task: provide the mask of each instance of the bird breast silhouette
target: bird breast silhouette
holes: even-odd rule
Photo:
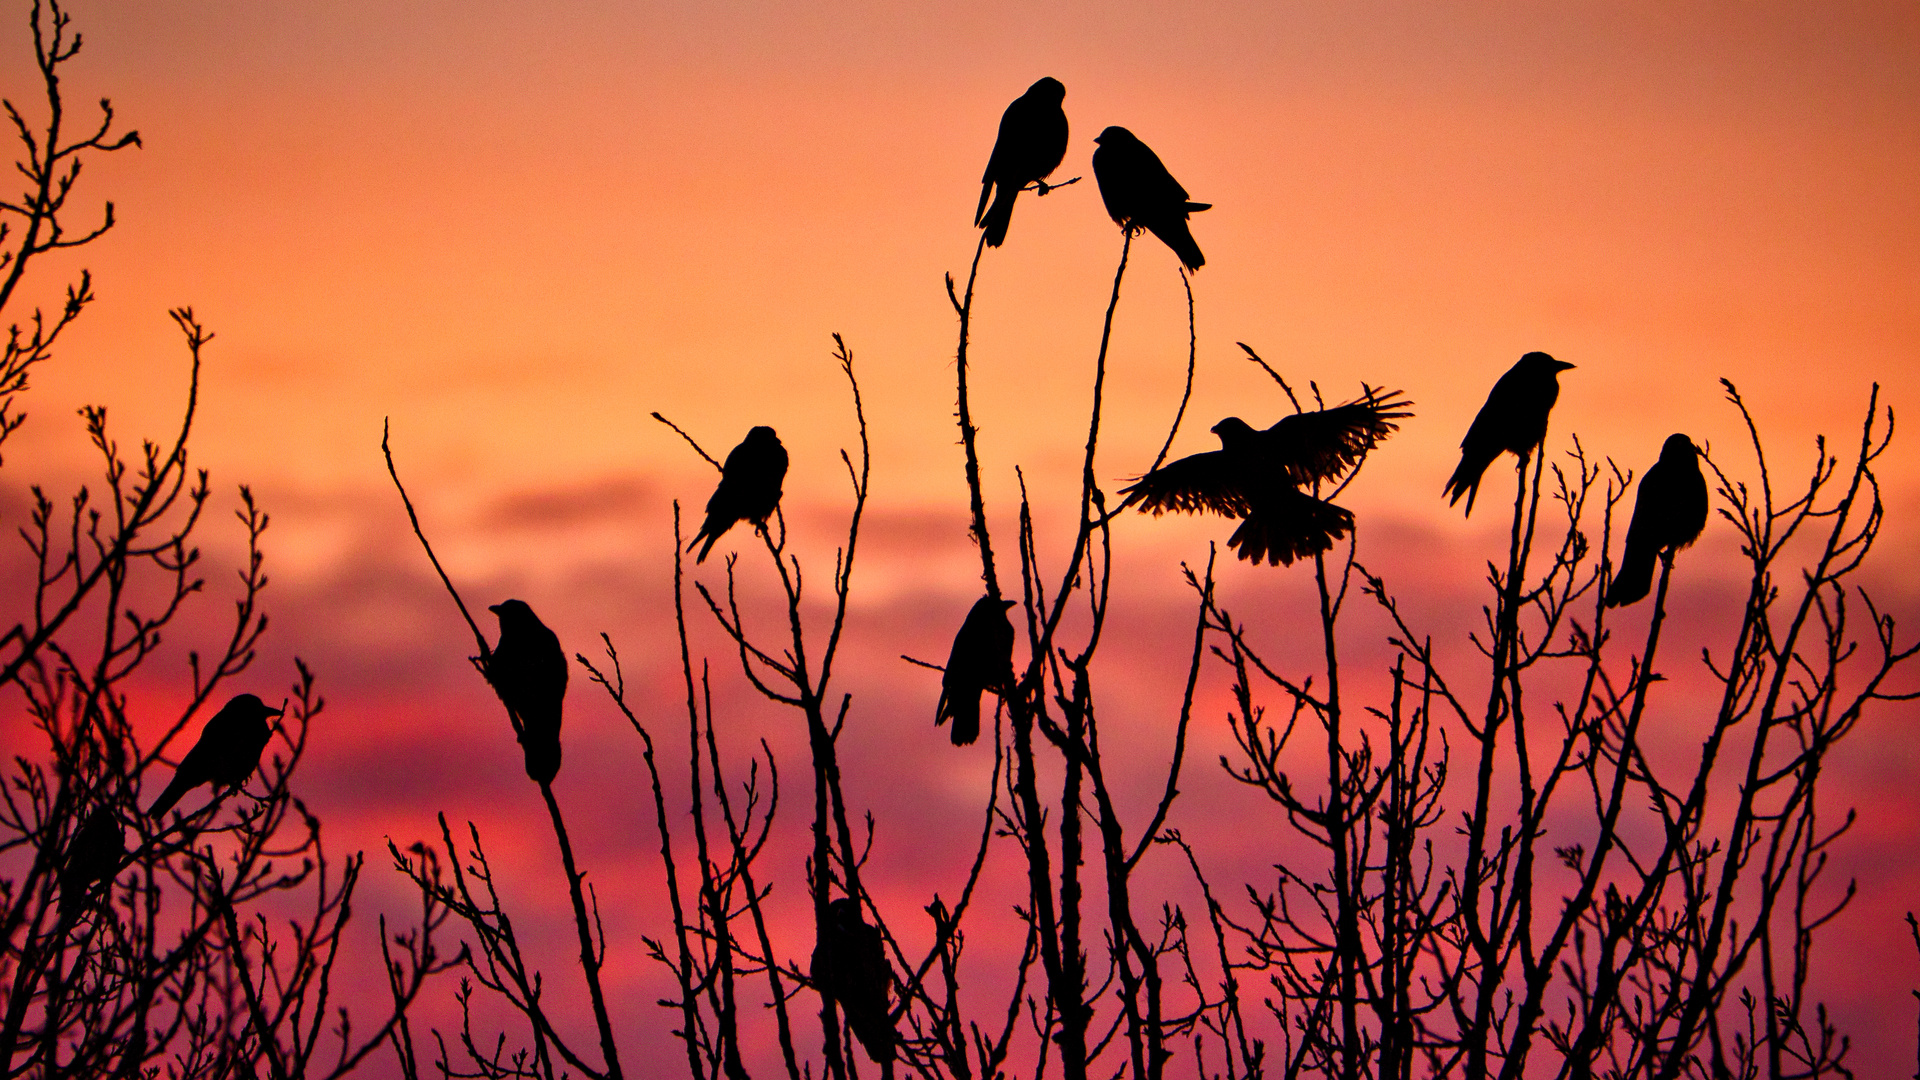
[[[894,1060],[896,1035],[889,1009],[889,990],[894,974],[885,954],[884,942],[878,929],[864,922],[858,899],[842,898],[829,903],[826,924],[821,928],[810,963],[810,977],[817,991],[844,1010],[849,1025],[874,1062],[883,1064]]]
[[[240,787],[253,775],[271,735],[268,718],[281,716],[284,710],[269,708],[254,694],[244,693],[234,697],[206,723],[198,740],[182,759],[173,777],[149,811],[150,816],[157,818],[164,814],[192,789],[202,784],[212,784],[215,789]]]
[[[1102,198],[1111,218],[1125,230],[1146,229],[1172,249],[1189,272],[1199,269],[1206,261],[1189,228],[1189,214],[1209,209],[1212,204],[1191,202],[1187,192],[1173,177],[1155,153],[1124,127],[1110,126],[1097,139],[1092,165]]]
[[[1068,122],[1062,107],[1065,89],[1058,80],[1044,76],[1008,106],[1001,118],[997,138],[982,178],[982,189],[974,223],[984,229],[986,245],[999,248],[1006,238],[1016,197],[1027,185],[1039,184],[1045,194],[1044,181],[1063,161],[1069,139]]]
[[[556,635],[537,617],[529,605],[515,598],[489,607],[500,622],[500,636],[486,663],[486,675],[502,701],[517,720],[527,776],[540,784],[550,784],[556,776],[561,763],[560,737],[563,703],[568,681],[568,663]]]
[[[1677,433],[1666,438],[1659,459],[1640,479],[1634,510],[1626,536],[1622,559],[1604,600],[1610,608],[1636,603],[1650,592],[1655,559],[1691,545],[1703,531],[1708,515],[1708,490],[1698,462],[1699,450],[1686,435]]]
[[[1006,612],[1014,603],[989,594],[974,602],[956,635],[942,679],[942,690],[936,710],[936,726],[951,720],[950,739],[955,746],[972,744],[979,736],[982,692],[989,690],[1003,696],[1010,692],[1013,681],[1011,659],[1015,633]]]
[[[788,468],[788,454],[772,427],[756,425],[729,454],[722,469],[722,477],[706,507],[706,517],[700,529],[688,546],[688,550],[701,545],[695,563],[703,563],[715,542],[738,522],[744,520],[760,529],[776,509],[781,497],[783,480]]]
[[[1467,500],[1465,514],[1470,515],[1484,471],[1501,452],[1512,452],[1524,462],[1544,440],[1550,412],[1559,394],[1557,374],[1574,366],[1537,351],[1527,353],[1496,382],[1461,443],[1462,458],[1443,491],[1454,506],[1464,494]]]

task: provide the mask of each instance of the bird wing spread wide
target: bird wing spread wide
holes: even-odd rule
[[[1260,434],[1259,447],[1261,468],[1275,472],[1297,486],[1330,479],[1357,463],[1365,452],[1398,428],[1394,421],[1412,415],[1405,409],[1409,403],[1392,392],[1375,392],[1360,400],[1327,409],[1287,416]]]
[[[1209,512],[1230,517],[1243,516],[1248,510],[1248,497],[1237,480],[1225,454],[1220,451],[1210,451],[1175,460],[1149,473],[1123,491],[1136,495],[1142,510],[1158,514],[1170,511]]]

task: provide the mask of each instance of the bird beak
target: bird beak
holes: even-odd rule
[[[1015,605],[1015,601],[1002,599],[1000,603],[1003,609],[1010,609]]]
[[[278,717],[284,717],[287,709],[287,703],[283,698],[283,705],[278,709],[269,711],[267,715]]]
[[[1555,360],[1556,370],[1568,370],[1573,369],[1576,365],[1562,361]]]
[[[488,610],[497,615],[499,614],[503,605],[501,604],[495,604],[493,605],[489,605]]]

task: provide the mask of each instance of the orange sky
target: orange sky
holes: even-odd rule
[[[1394,528],[1486,535],[1491,519],[1460,525],[1438,498],[1462,431],[1494,378],[1528,348],[1573,362],[1553,428],[1641,470],[1669,431],[1686,430],[1744,466],[1718,377],[1739,381],[1780,456],[1799,465],[1815,432],[1849,436],[1875,379],[1896,410],[1920,406],[1920,8],[1903,4],[1210,4],[993,5],[676,3],[88,3],[73,5],[87,48],[68,85],[75,104],[107,94],[146,147],[89,165],[82,197],[115,201],[123,224],[72,263],[93,268],[101,300],[35,384],[32,423],[8,449],[11,481],[61,475],[81,444],[72,406],[105,400],[127,439],[163,431],[182,394],[183,356],[165,309],[189,303],[213,330],[196,444],[217,485],[250,481],[276,516],[269,549],[279,583],[304,598],[275,630],[278,650],[341,655],[336,695],[352,700],[354,646],[423,632],[370,587],[341,615],[318,600],[377,564],[420,573],[377,455],[381,418],[391,416],[403,468],[455,574],[500,590],[568,586],[551,621],[570,642],[631,618],[579,582],[625,559],[636,576],[663,575],[667,499],[703,502],[712,474],[646,414],[663,410],[722,453],[753,423],[773,423],[793,454],[788,505],[817,519],[842,501],[850,412],[828,352],[838,330],[858,353],[877,452],[874,512],[896,538],[870,565],[875,598],[970,592],[959,459],[951,423],[953,326],[940,275],[966,272],[977,183],[1002,108],[1040,74],[1061,78],[1074,137],[1059,174],[1085,181],[1017,208],[1009,241],[982,268],[974,357],[990,499],[1005,513],[1016,463],[1043,492],[1072,481],[1099,321],[1119,244],[1087,167],[1092,135],[1113,122],[1131,127],[1210,210],[1193,223],[1209,263],[1195,278],[1200,340],[1195,405],[1177,453],[1209,448],[1220,415],[1270,422],[1285,404],[1233,344],[1251,343],[1289,377],[1346,398],[1364,381],[1404,388],[1419,414],[1370,465],[1350,504]],[[1163,439],[1186,354],[1184,303],[1170,253],[1139,243],[1116,330],[1104,478],[1137,475]],[[1920,549],[1920,455],[1903,439],[1886,465],[1893,561]],[[1168,573],[1141,588],[1165,596],[1210,529],[1142,519],[1131,531]],[[21,18],[3,19],[0,40],[10,94],[25,88]],[[437,611],[455,674],[461,628]]]

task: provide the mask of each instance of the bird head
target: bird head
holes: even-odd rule
[[[490,606],[488,610],[496,614],[503,629],[512,624],[525,624],[529,622],[537,623],[538,619],[526,603],[517,599],[509,599]]]
[[[225,707],[225,709],[252,715],[262,719],[269,717],[283,716],[286,708],[271,708],[265,705],[263,701],[252,693],[244,693],[235,696]]]
[[[1560,371],[1572,369],[1576,366],[1556,359],[1544,352],[1535,351],[1525,354],[1522,358],[1521,363],[1534,367],[1544,368],[1548,373],[1556,373]]]
[[[1093,140],[1097,144],[1105,145],[1110,142],[1116,144],[1124,144],[1138,141],[1136,137],[1126,128],[1118,126],[1110,126],[1105,129]]]
[[[1230,416],[1219,421],[1210,430],[1220,438],[1223,447],[1235,445],[1241,440],[1252,436],[1254,432],[1250,425],[1240,418]]]
[[[829,918],[832,923],[843,930],[859,926],[863,923],[860,901],[851,897],[843,897],[830,902],[828,906]]]
[[[779,445],[779,440],[774,429],[769,426],[762,425],[753,427],[748,433],[745,441],[753,443]]]
[[[1699,450],[1689,437],[1681,433],[1674,433],[1664,441],[1660,457],[1661,462],[1684,462],[1698,455]]]
[[[1043,77],[1031,85],[1026,95],[1036,99],[1048,101],[1057,104],[1063,101],[1065,93],[1064,85],[1059,81],[1051,77]]]

